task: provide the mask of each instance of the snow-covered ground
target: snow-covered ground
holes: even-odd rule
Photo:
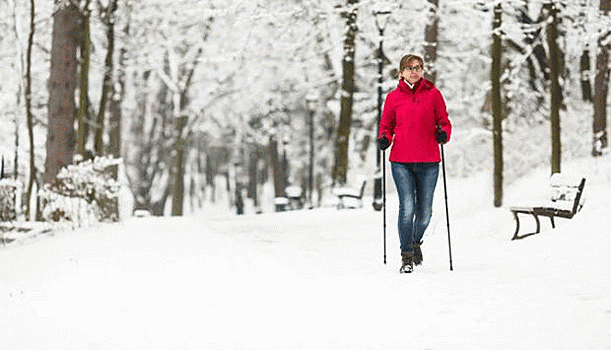
[[[383,264],[382,213],[373,211],[368,201],[362,209],[345,210],[319,209],[238,217],[210,211],[186,218],[134,218],[121,223],[43,235],[0,247],[0,349],[459,349],[611,349],[611,162],[608,156],[601,160],[585,160],[563,165],[563,171],[588,176],[584,209],[572,220],[557,219],[557,228],[552,230],[548,220],[542,219],[542,234],[510,242],[515,226],[508,208],[491,208],[489,175],[448,181],[454,270],[450,272],[442,181],[438,188],[433,221],[424,239],[424,264],[409,275],[400,275],[395,197],[389,194],[387,237],[388,264]],[[539,170],[506,190],[506,205],[547,197],[548,170]]]

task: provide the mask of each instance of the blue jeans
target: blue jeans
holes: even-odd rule
[[[432,215],[432,207],[435,189],[438,178],[439,170],[439,163],[398,163],[392,162],[391,167],[392,173],[397,190],[399,199],[398,230],[399,234],[401,251],[404,252],[410,251],[413,242],[421,242],[424,233],[430,222]]]

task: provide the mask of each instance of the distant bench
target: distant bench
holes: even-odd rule
[[[516,222],[516,229],[512,240],[523,238],[540,232],[540,223],[539,216],[549,217],[553,229],[555,226],[554,217],[571,219],[581,209],[583,205],[581,201],[586,179],[584,178],[577,179],[567,177],[557,173],[552,175],[550,181],[550,185],[552,193],[549,205],[545,206],[514,206],[510,207]],[[518,214],[532,214],[536,222],[536,232],[519,236],[520,224]]]
[[[285,188],[285,197],[275,197],[274,200],[275,207],[275,211],[280,212],[290,210],[294,210],[303,209],[305,199],[304,197],[302,188],[297,186],[289,186]]]
[[[366,177],[361,177],[358,182],[357,182],[359,186],[355,188],[349,187],[342,187],[333,189],[333,193],[338,199],[337,209],[362,207],[362,199],[366,183]],[[349,203],[353,201],[353,204]]]

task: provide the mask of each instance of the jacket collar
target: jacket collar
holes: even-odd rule
[[[420,90],[429,90],[434,87],[433,83],[423,78],[419,81],[414,84],[414,89],[412,90],[409,86],[404,80],[405,79],[400,78],[399,81],[398,88],[404,92],[407,93],[415,93]]]

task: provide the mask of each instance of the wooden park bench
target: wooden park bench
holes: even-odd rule
[[[586,179],[584,178],[569,178],[557,173],[552,175],[550,182],[551,192],[552,192],[549,204],[544,206],[512,206],[510,209],[514,216],[516,223],[516,229],[514,234],[512,240],[523,238],[540,232],[540,216],[548,217],[551,222],[552,228],[555,228],[554,218],[557,217],[570,219],[584,206],[581,202]],[[536,222],[536,231],[525,235],[518,235],[520,228],[520,224],[518,214],[532,214]]]
[[[334,194],[338,199],[337,209],[362,207],[362,198],[364,193],[366,182],[366,178],[362,176],[359,180],[360,186],[356,187],[345,187],[335,188],[333,191]]]
[[[298,186],[289,186],[285,188],[285,194],[288,201],[288,205],[287,209],[296,210],[303,209],[305,201],[304,192],[302,188]]]

